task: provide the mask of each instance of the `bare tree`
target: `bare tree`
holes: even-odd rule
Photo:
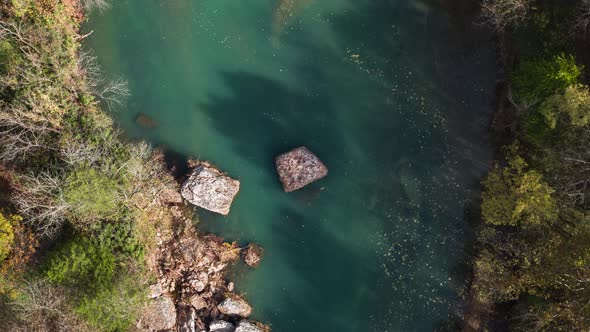
[[[106,79],[104,74],[99,66],[96,58],[91,51],[83,51],[79,53],[78,67],[79,75],[84,77],[87,87],[98,99],[102,101],[111,109],[122,104],[125,98],[129,96],[128,82],[120,76],[110,80]]]
[[[15,192],[11,197],[20,214],[24,217],[24,222],[30,225],[42,236],[53,236],[61,227],[66,219],[66,215],[70,207],[63,197],[61,190],[63,183],[59,176],[49,174],[49,173],[42,172],[37,174],[21,175],[17,177],[17,184]]]
[[[578,7],[574,25],[576,30],[580,31],[584,33],[588,31],[590,27],[590,0],[582,0]]]
[[[482,4],[482,15],[486,23],[491,25],[498,31],[504,31],[508,26],[516,24],[522,21],[528,12],[530,3],[530,0],[484,0]]]
[[[105,152],[103,145],[93,146],[88,145],[86,142],[82,142],[74,139],[69,139],[64,141],[61,147],[60,154],[63,160],[69,165],[73,167],[81,165],[91,166],[95,164],[104,157]]]
[[[85,11],[90,12],[96,10],[100,12],[104,11],[110,8],[110,3],[106,0],[81,0],[81,2],[82,6]]]
[[[132,145],[130,151],[130,157],[123,167],[124,176],[126,177],[130,184],[128,192],[126,194],[126,201],[131,202],[133,197],[137,194],[147,195],[154,199],[163,191],[174,187],[174,181],[170,174],[166,171],[162,153],[158,151],[154,151],[146,142],[141,142]]]
[[[102,80],[97,86],[94,92],[99,99],[104,102],[109,109],[113,110],[117,106],[122,105],[125,98],[130,95],[127,81],[121,77],[118,77],[111,80]]]
[[[24,281],[23,285],[20,289],[22,294],[7,304],[12,308],[15,317],[9,317],[13,320],[17,320],[16,324],[13,323],[11,329],[18,332],[23,331],[43,332],[58,331],[92,331],[89,327],[74,314],[67,297],[68,293],[66,289],[53,285],[42,279],[30,281]]]

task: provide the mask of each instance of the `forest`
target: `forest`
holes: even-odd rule
[[[485,0],[482,5],[482,16],[496,30],[501,63],[505,71],[505,81],[499,88],[497,107],[493,124],[494,135],[498,149],[496,165],[482,181],[481,214],[482,222],[477,235],[477,253],[474,259],[472,290],[480,303],[493,308],[487,322],[475,328],[506,329],[518,331],[582,331],[590,329],[590,220],[588,215],[590,204],[590,91],[588,87],[588,45],[590,1],[571,1]]]

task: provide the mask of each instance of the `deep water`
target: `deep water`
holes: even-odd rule
[[[442,7],[444,1],[362,0],[119,0],[106,12],[92,14],[85,29],[94,33],[85,39],[86,48],[94,51],[108,78],[122,77],[128,81],[131,95],[114,117],[129,137],[143,138],[187,156],[209,160],[241,182],[241,189],[228,218],[199,210],[202,228],[243,244],[254,240],[265,248],[265,258],[257,270],[248,271],[244,266],[236,270],[237,289],[254,305],[254,318],[269,323],[277,332],[326,331],[430,331],[441,327],[462,309],[459,296],[465,278],[461,270],[470,237],[464,211],[478,189],[479,178],[490,164],[491,150],[487,130],[491,115],[496,66],[490,38],[463,7]],[[284,194],[274,169],[274,156],[302,144],[317,154],[329,168],[328,177],[299,191]],[[139,112],[158,121],[158,128],[143,128],[134,121]]]

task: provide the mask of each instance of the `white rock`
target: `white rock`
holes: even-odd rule
[[[235,328],[233,324],[229,322],[221,320],[217,320],[212,322],[209,326],[209,331],[212,332],[234,332]]]
[[[222,302],[217,306],[220,312],[227,315],[232,315],[244,317],[248,317],[251,314],[252,310],[251,306],[243,299],[236,295],[233,295],[228,297]]]
[[[183,185],[181,189],[181,196],[192,204],[211,211],[225,215],[229,214],[230,207],[240,188],[240,182],[227,176],[214,167],[206,163],[202,163],[194,168],[188,180]]]
[[[241,320],[238,324],[235,330],[235,332],[264,332],[261,328],[249,321],[245,320]]]

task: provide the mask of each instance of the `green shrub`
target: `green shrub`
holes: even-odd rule
[[[47,272],[47,276],[50,281],[61,284],[78,287],[88,290],[97,290],[109,288],[113,281],[116,267],[116,258],[111,248],[86,238],[72,240],[66,245],[58,250],[50,260]]]
[[[542,100],[556,93],[563,93],[568,86],[578,83],[583,67],[576,64],[575,58],[571,55],[566,55],[562,54],[553,57],[551,60],[542,59],[526,60],[519,64],[512,74],[511,83],[515,96],[518,100],[530,102],[536,100]]]
[[[131,274],[127,277],[118,281],[110,289],[103,289],[93,294],[84,296],[82,300],[76,308],[76,312],[90,324],[101,330],[108,331],[126,331],[136,320],[140,310],[146,302],[145,286],[139,284],[136,278]]]
[[[72,234],[70,240],[56,249],[50,257],[47,271],[47,275],[50,280],[57,283],[88,287],[95,289],[108,289],[118,267],[124,265],[131,261],[137,266],[141,266],[143,257],[143,248],[134,235],[131,222],[122,221],[114,223],[102,223],[92,226],[89,235]]]
[[[79,222],[86,223],[103,219],[114,219],[120,216],[120,185],[117,180],[94,169],[86,168],[74,171],[66,180],[63,198],[71,207],[70,212],[75,220]]]

